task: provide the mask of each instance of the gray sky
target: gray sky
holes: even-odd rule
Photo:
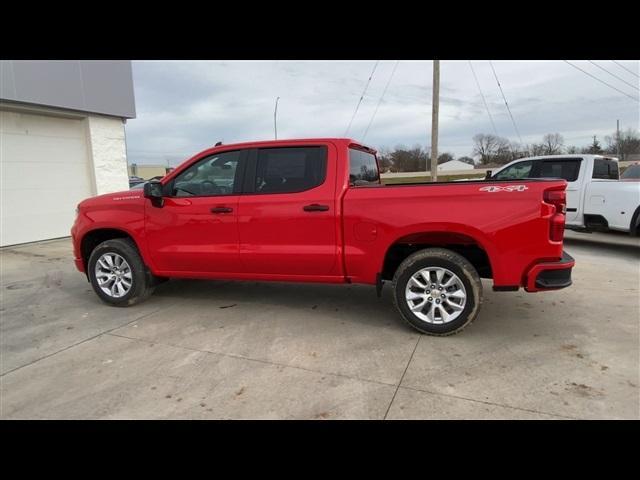
[[[276,97],[280,96],[278,111],[278,138],[291,138],[343,136],[376,61],[134,61],[133,70],[137,117],[126,124],[128,158],[130,163],[176,164],[221,140],[225,143],[273,138],[273,111]],[[614,132],[618,118],[622,128],[640,129],[640,108],[638,102],[619,93],[561,61],[493,61],[495,69],[524,142],[539,142],[545,133],[562,133],[566,144],[581,146],[589,144],[594,133],[604,145],[604,136]],[[430,144],[432,61],[400,61],[364,143],[376,148]],[[448,151],[457,156],[471,155],[473,134],[494,132],[467,61],[441,61],[441,87],[439,152]],[[514,141],[518,139],[488,61],[472,61],[499,135]],[[396,62],[381,60],[347,136],[361,140]],[[638,98],[639,79],[611,61],[595,61],[620,79],[615,78],[586,61],[570,61],[575,65],[632,96]],[[639,75],[640,61],[620,61],[623,66]]]

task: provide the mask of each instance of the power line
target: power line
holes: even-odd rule
[[[589,62],[590,63],[609,74],[610,75],[636,90],[640,91],[640,89],[637,87],[625,81],[625,80],[610,72],[604,68],[592,61],[588,60]]]
[[[351,127],[353,121],[355,117],[366,92],[371,81],[373,75],[378,65],[379,61],[376,61],[376,62],[370,75],[366,83],[365,87],[359,100],[353,115],[343,136],[347,136],[347,134]]]
[[[488,107],[488,105],[484,96],[477,77],[471,62],[472,61],[468,61],[470,67],[474,77],[477,86],[481,97],[493,128],[495,135],[498,136],[497,130],[492,116]]]
[[[491,61],[489,61],[492,70],[497,83],[500,90],[507,109],[515,130],[518,136],[521,145],[522,144],[523,144],[519,131],[516,125],[516,123],[512,114],[500,83],[498,79],[497,75]]]
[[[639,78],[640,78],[640,75],[637,74],[631,70],[628,69],[624,66],[618,62],[614,60],[610,60],[614,63],[619,66],[623,69],[635,76]]]
[[[400,61],[398,60],[395,65],[387,82],[382,93],[370,120],[364,132],[364,133],[362,138],[363,142],[371,126],[379,108],[393,77]]]
[[[594,76],[582,69],[565,60],[562,60],[566,63],[575,68],[583,73],[613,89],[622,94],[636,101],[640,101],[640,99],[637,98],[630,95],[602,80]]]

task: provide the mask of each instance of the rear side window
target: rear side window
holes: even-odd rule
[[[356,186],[376,183],[376,184],[380,183],[379,173],[375,156],[373,154],[357,149],[349,149],[349,161],[350,165],[349,170],[349,183]]]
[[[619,171],[617,162],[610,159],[604,158],[595,158],[594,161],[594,165],[592,178],[597,179],[606,179],[619,180]]]
[[[324,182],[326,174],[327,156],[327,149],[324,145],[315,147],[295,147],[260,149],[258,151],[256,176],[254,189],[256,193],[291,193],[305,191],[320,185]]]
[[[560,159],[558,160],[548,160],[542,161],[539,170],[535,176],[539,178],[560,178],[572,183],[577,180],[579,173],[581,159]]]

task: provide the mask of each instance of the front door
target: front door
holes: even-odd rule
[[[338,260],[335,194],[336,182],[336,149],[332,144],[326,145],[277,148],[264,148],[253,150],[247,165],[247,180],[244,193],[239,200],[238,214],[241,261],[247,273],[295,276],[335,276],[340,269]]]
[[[162,207],[154,207],[150,202],[145,206],[147,242],[152,260],[157,269],[164,272],[216,273],[237,272],[239,268],[239,250],[237,216],[240,186],[244,161],[247,151],[236,150],[206,156],[176,176],[166,187],[168,194],[164,199]]]

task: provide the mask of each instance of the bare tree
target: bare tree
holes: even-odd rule
[[[564,138],[558,133],[548,134],[544,135],[542,146],[543,144],[544,155],[552,155],[561,154],[563,149],[564,142]]]
[[[603,151],[600,145],[600,143],[597,139],[597,136],[593,135],[593,143],[587,147],[586,147],[582,149],[582,153],[591,154],[599,154],[603,153]]]
[[[616,155],[619,154],[620,156],[619,160],[624,161],[628,155],[640,153],[640,136],[637,130],[632,129],[628,129],[620,133],[619,139],[616,133],[615,133],[610,136],[605,136],[605,140],[607,144],[605,151],[608,154]]]
[[[580,153],[580,149],[578,147],[574,146],[569,146],[567,147],[566,148],[566,153],[571,154],[576,154]]]
[[[474,145],[473,154],[480,156],[480,164],[499,163],[505,156],[505,152],[509,151],[509,142],[507,139],[491,134],[478,134],[473,137]]]
[[[383,147],[378,150],[377,155],[378,161],[382,172],[393,171],[393,164],[391,156],[391,152],[387,147]]]
[[[448,152],[444,152],[438,156],[438,164],[446,163],[447,162],[455,159],[454,155]]]
[[[529,151],[531,156],[538,156],[545,155],[546,153],[546,149],[544,144],[542,144],[532,143],[528,148]]]
[[[397,146],[393,152],[390,155],[394,170],[401,172],[412,172],[423,171],[427,168],[428,156],[426,151],[422,149],[420,145],[416,145],[412,149],[408,149],[402,146]]]

